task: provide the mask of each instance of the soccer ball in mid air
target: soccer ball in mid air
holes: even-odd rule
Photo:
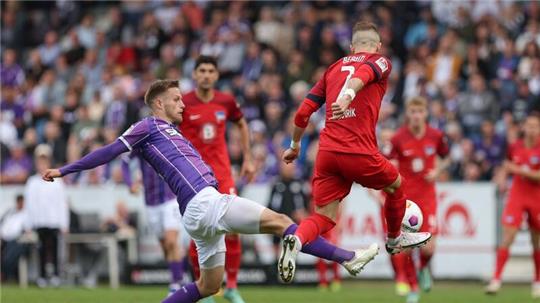
[[[414,202],[410,200],[406,200],[406,209],[405,214],[402,221],[401,228],[403,231],[410,232],[418,232],[418,231],[422,225],[423,221],[423,217],[422,212],[418,205]]]

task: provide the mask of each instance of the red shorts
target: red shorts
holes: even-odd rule
[[[433,235],[437,235],[437,212],[436,193],[431,191],[427,191],[421,194],[408,194],[406,190],[405,191],[408,199],[416,203],[420,208],[422,212],[423,218],[423,223],[419,231],[422,232],[429,232]]]
[[[502,216],[502,225],[519,228],[522,222],[524,213],[527,213],[529,227],[530,229],[540,231],[540,201],[539,196],[528,193],[521,193],[511,190],[508,197]]]
[[[315,164],[314,175],[312,182],[314,202],[316,206],[324,206],[334,201],[343,199],[348,195],[354,182],[366,187],[380,190],[392,184],[398,178],[399,174],[396,168],[383,156],[379,153],[371,155],[350,154],[319,150]]]
[[[218,192],[222,193],[223,194],[228,194],[235,195],[237,194],[234,180],[232,178],[228,178],[223,180],[218,180]]]

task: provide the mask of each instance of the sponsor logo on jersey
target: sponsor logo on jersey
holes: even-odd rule
[[[535,165],[539,163],[540,163],[540,158],[537,156],[532,156],[530,159],[530,163],[533,165]]]
[[[387,60],[383,57],[381,57],[374,62],[380,67],[382,72],[384,72],[388,70],[388,64]]]
[[[200,118],[202,116],[199,114],[194,114],[196,115],[191,115],[189,116],[189,120],[196,120]]]
[[[407,157],[408,156],[412,155],[414,152],[413,150],[404,150],[403,153],[403,155]]]
[[[435,151],[434,147],[430,146],[426,146],[428,147],[425,147],[425,151],[426,155],[430,156],[434,154],[435,152]]]
[[[355,108],[350,108],[346,110],[345,111],[343,115],[340,119],[343,119],[356,117],[355,110]]]
[[[225,112],[223,111],[217,111],[216,113],[215,111],[216,120],[219,122],[224,121],[226,118]]]

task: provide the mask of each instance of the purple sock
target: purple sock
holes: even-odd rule
[[[182,281],[183,275],[184,270],[182,261],[172,261],[174,262],[169,262],[169,267],[171,274],[171,283],[178,283]]]
[[[196,302],[202,298],[198,289],[194,281],[191,283],[187,284],[171,295],[161,302],[163,303],[192,303]]]
[[[343,262],[351,260],[356,254],[352,251],[345,250],[334,245],[330,243],[319,235],[314,241],[304,244],[301,250],[302,252],[331,261],[334,261],[341,264]],[[284,235],[294,234],[298,226],[299,225],[293,224],[285,230]]]

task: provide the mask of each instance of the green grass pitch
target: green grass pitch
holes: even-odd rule
[[[394,295],[393,283],[386,281],[356,281],[344,283],[343,289],[338,293],[322,292],[312,287],[298,287],[290,286],[260,287],[248,286],[240,288],[246,303],[339,303],[345,302],[357,303],[404,303],[405,299]],[[20,289],[14,285],[2,285],[0,303],[28,303],[32,302],[47,303],[109,303],[136,303],[159,302],[164,298],[166,287],[144,286],[134,287],[128,285],[117,290],[110,290],[104,286],[91,290],[78,288],[40,289],[33,287],[26,289]],[[506,284],[497,296],[486,296],[483,292],[483,284],[475,282],[440,282],[435,284],[433,291],[422,295],[420,303],[517,303],[540,302],[540,300],[532,300],[530,294],[530,285],[524,284]],[[216,302],[221,303],[228,301],[218,297]]]

